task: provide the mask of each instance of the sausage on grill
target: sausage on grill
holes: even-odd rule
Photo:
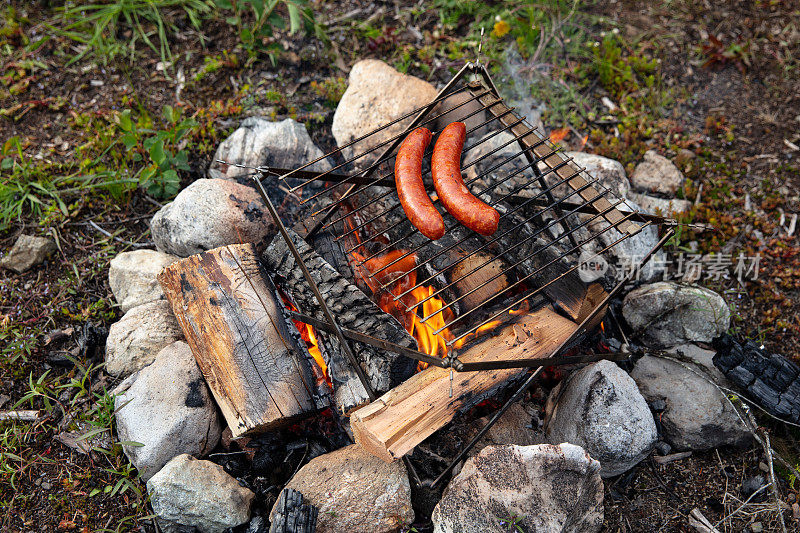
[[[488,237],[497,231],[500,216],[496,210],[473,195],[465,185],[461,175],[461,154],[466,135],[465,123],[460,122],[454,122],[445,127],[437,140],[433,151],[432,162],[432,174],[433,182],[440,200],[450,214],[466,227]]]
[[[406,137],[399,148],[395,164],[395,182],[401,206],[412,224],[424,235],[430,239],[435,240],[439,239],[445,234],[445,228],[442,216],[436,209],[426,191],[422,178],[422,163],[424,152],[432,137],[431,132],[425,128],[417,128]]]

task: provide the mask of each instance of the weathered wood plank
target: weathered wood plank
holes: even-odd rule
[[[225,246],[184,259],[168,266],[158,278],[203,374],[235,437],[280,425],[314,411],[327,404],[324,391],[317,382],[311,369],[310,357],[296,329],[284,317],[276,290],[260,263],[252,244]]]
[[[467,410],[491,395],[501,386],[511,380],[522,376],[528,371],[519,369],[455,373],[452,384],[453,396],[449,395],[451,384],[449,370],[430,366],[368,405],[352,413],[350,423],[356,440],[364,449],[387,462],[395,460],[410,452],[417,445],[450,422],[457,412]],[[498,334],[471,347],[461,354],[460,359],[464,362],[546,357],[576,329],[578,325],[547,308],[522,317],[514,324],[505,326]]]

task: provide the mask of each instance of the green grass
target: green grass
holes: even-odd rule
[[[73,57],[67,64],[74,63],[90,53],[97,59],[107,62],[117,56],[123,55],[133,60],[136,47],[139,43],[143,43],[159,54],[163,62],[171,62],[173,57],[169,43],[170,36],[178,31],[178,27],[172,20],[169,12],[176,10],[182,11],[196,30],[200,31],[202,18],[211,12],[211,7],[206,0],[116,0],[107,3],[67,4],[63,9],[65,27],[56,30],[85,46],[84,50]],[[131,30],[131,37],[127,39],[117,38],[123,29]]]

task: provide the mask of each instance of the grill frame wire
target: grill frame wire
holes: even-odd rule
[[[577,179],[586,169],[578,169],[559,156],[558,168],[569,166],[573,173],[564,177],[548,160],[559,153],[559,149],[547,140],[534,135],[535,141],[533,146],[526,140],[533,135],[533,130],[523,120],[516,116],[516,122],[511,126],[505,124],[501,131],[512,132],[515,126],[521,125],[526,129],[522,134],[512,133],[513,140],[519,143],[521,151],[509,159],[513,161],[523,154],[530,163],[523,169],[532,168],[535,179],[540,183],[543,193],[547,193],[551,206],[558,215],[557,219],[546,224],[540,230],[562,222],[564,231],[544,248],[535,248],[531,256],[542,251],[568,235],[574,246],[570,251],[564,253],[514,283],[518,283],[535,275],[537,271],[542,270],[579,249],[583,245],[598,238],[601,234],[613,229],[620,233],[621,237],[596,254],[601,254],[653,224],[665,225],[669,228],[666,233],[638,264],[636,268],[631,270],[581,322],[576,328],[551,354],[552,366],[563,364],[572,364],[564,358],[558,359],[559,354],[575,344],[580,335],[586,334],[586,327],[632,278],[669,239],[675,232],[673,228],[677,223],[673,220],[659,217],[643,216],[635,211],[624,213],[616,208],[626,200],[612,204],[597,190],[598,186],[605,194],[613,196],[606,186],[593,178],[588,181],[583,178]],[[307,239],[312,237],[326,225],[337,206],[343,201],[377,183],[385,183],[385,177],[380,177],[368,183],[367,178],[378,169],[380,165],[389,161],[404,137],[421,123],[429,123],[438,118],[471,101],[479,100],[484,96],[491,96],[497,100],[481,109],[490,109],[499,104],[505,106],[486,68],[480,63],[475,64],[468,62],[445,86],[431,103],[421,108],[408,113],[366,134],[354,139],[337,149],[282,175],[277,179],[284,181],[288,178],[296,177],[309,166],[360,142],[388,127],[414,116],[410,124],[400,133],[381,143],[379,147],[387,146],[375,162],[366,169],[335,181],[335,186],[325,190],[329,192],[340,185],[350,184],[347,189],[334,204],[323,207],[312,216],[312,225],[306,235]],[[302,269],[307,282],[311,285],[320,306],[325,310],[327,306],[322,297],[319,289],[310,275],[305,275],[307,269],[298,251],[294,245],[268,196],[263,183],[270,171],[265,167],[254,167],[256,175],[252,177],[257,189],[266,203],[278,227],[279,232]],[[441,482],[452,469],[491,427],[516,399],[517,400],[534,381],[543,368],[538,367],[486,424],[479,433],[433,482],[421,482],[417,484],[434,486]],[[464,88],[452,90],[460,80],[469,74],[474,75],[482,80],[483,87],[480,96],[444,111],[432,119],[424,120],[426,116],[438,104],[454,94],[462,92]],[[486,364],[482,363],[471,368],[469,363],[465,363],[459,360],[455,350],[451,350],[438,366],[454,372],[488,370],[494,368],[530,368],[534,366],[530,361],[501,360]],[[577,243],[572,235],[576,230],[589,224],[588,220],[573,229],[566,224],[566,218],[588,208],[592,209],[594,215],[590,220],[602,217],[608,222],[608,226],[582,243]],[[564,215],[562,210],[564,197],[557,201],[552,197],[551,189],[566,183],[574,190],[567,197],[578,194],[585,200],[572,210]],[[325,313],[326,325],[325,329],[336,334],[346,351],[352,353],[348,339],[332,314]],[[294,192],[312,181],[323,179],[327,175],[333,175],[332,171],[374,152],[377,147],[373,147],[326,172],[323,172],[290,190]],[[415,351],[383,342],[384,348],[415,359]],[[548,172],[555,172],[562,180],[550,189],[545,184],[544,178]],[[497,313],[495,317],[500,316],[524,301],[532,297],[534,293],[526,294]],[[538,292],[578,268],[577,264],[534,291]],[[508,109],[486,122],[498,120],[503,124],[503,118],[509,115],[514,116],[513,109]],[[495,295],[465,313],[458,314],[456,320],[471,313],[496,297]],[[478,324],[447,344],[450,346],[459,339],[478,329],[483,324]],[[363,373],[357,371],[358,376],[367,391],[371,393],[369,383]],[[404,457],[405,464],[413,471],[415,481],[420,481],[408,457]],[[587,199],[581,192],[591,189],[595,191],[595,195]],[[536,148],[543,147],[549,148],[550,152],[542,154],[536,153]],[[543,161],[548,169],[543,173],[538,170],[538,165]],[[522,198],[523,202],[532,201],[540,197],[541,193],[531,198]],[[602,209],[595,205],[602,199],[605,203]],[[358,365],[354,356],[348,358],[352,364]],[[357,209],[348,213],[348,217],[358,213]],[[635,224],[631,220],[640,220],[644,225]],[[510,198],[513,194],[506,194],[502,200]],[[476,82],[472,82],[471,86],[474,92]],[[613,213],[613,220],[609,218],[609,213]],[[622,223],[627,223],[623,232]],[[573,180],[582,184],[572,184]],[[542,211],[535,214],[541,216]],[[530,235],[524,242],[532,238]],[[449,265],[443,270],[453,267]],[[484,320],[484,324],[492,319]],[[503,167],[504,163],[495,168]],[[362,337],[361,342],[367,340]],[[464,277],[471,275],[467,273]]]
[[[505,107],[469,130],[468,134],[493,122],[507,120],[499,129],[488,133],[465,149],[465,153],[491,138],[504,132],[510,134],[512,138],[469,162],[462,169],[475,165],[516,142],[521,148],[512,154],[502,153],[504,159],[466,181],[467,186],[524,157],[528,163],[489,184],[478,194],[488,193],[518,174],[533,170],[534,178],[542,187],[531,197],[519,197],[519,205],[512,205],[500,217],[510,216],[544,196],[549,202],[545,207],[527,216],[488,241],[482,243],[468,255],[461,257],[430,274],[424,274],[420,269],[439,256],[473,238],[473,234],[466,235],[416,265],[415,270],[423,280],[392,298],[409,312],[513,250],[541,235],[551,226],[560,225],[566,229],[544,246],[533,246],[533,251],[511,263],[486,281],[449,301],[440,309],[420,318],[420,323],[424,323],[501,276],[512,272],[523,263],[567,238],[573,246],[531,272],[527,272],[503,291],[513,289],[570,255],[579,253],[583,245],[597,241],[601,235],[612,230],[620,231],[621,223],[637,220],[645,223],[621,233],[621,237],[602,248],[596,255],[600,255],[652,224],[670,222],[669,219],[653,220],[634,211],[622,212],[616,209],[626,203],[621,199],[603,209],[597,209],[593,203],[606,195],[613,196],[607,187],[591,176],[558,200],[551,195],[556,188],[564,186],[586,170],[572,165],[572,158],[560,158],[558,163],[539,171],[538,164],[560,152],[560,148],[538,135],[532,143],[525,141],[534,131],[509,108]],[[357,153],[331,169],[318,173],[302,184],[291,187],[290,191],[295,192],[309,183],[331,176],[338,178],[327,189],[301,201],[307,203],[346,184],[350,186],[335,201],[310,214],[315,223],[305,237],[311,238],[316,231],[332,228],[351,217],[357,224],[336,234],[337,241],[354,234],[399,207],[399,203],[395,203],[375,216],[358,219],[362,208],[356,208],[331,220],[334,209],[374,185],[386,183],[391,172],[367,180],[384,164],[389,165],[399,145],[408,133],[420,125],[429,124],[463,106],[489,96],[493,98],[487,103],[480,103],[478,110],[467,113],[469,117],[503,103],[484,65],[467,63],[428,105],[410,112],[374,130],[358,137],[329,153],[278,177],[281,181],[297,176],[309,166],[358,143],[381,131],[413,116],[412,122],[401,132],[391,136],[371,148]],[[432,280],[503,237],[547,213],[552,210],[557,216],[532,232],[527,232],[523,239],[489,257],[412,306],[408,306],[401,298]],[[513,303],[476,326],[471,327],[446,343],[449,348],[481,326],[501,316],[515,306],[539,294],[546,288],[577,269],[579,265],[575,264],[556,277],[530,291],[512,295]],[[412,227],[410,231],[352,264],[359,266],[391,249],[397,249],[419,230]],[[364,170],[348,174],[334,175],[333,171],[376,152],[382,148],[380,156]],[[486,303],[497,298],[499,293],[492,295],[473,308],[455,315],[453,319],[433,332],[438,334],[484,307]],[[387,228],[370,232],[358,244],[345,251],[349,261],[353,251],[406,221],[402,217]],[[574,236],[577,230],[586,228],[601,217],[609,224],[580,242]],[[416,254],[432,241],[425,241],[379,269],[364,275],[373,277],[410,254]],[[433,110],[448,98],[459,93],[472,94],[466,99],[432,115]],[[492,198],[491,204],[495,205],[516,197],[518,192],[531,184],[530,180],[497,198]],[[591,217],[572,228],[567,225],[568,217],[586,212],[593,211]],[[470,73],[480,79],[457,87],[457,82]],[[584,199],[575,205],[565,202],[576,194]],[[452,353],[448,357],[451,368],[458,365],[458,357]],[[543,180],[550,174],[558,176],[557,181],[549,185]],[[377,198],[384,198],[395,193],[394,188],[389,188]],[[574,172],[564,177],[558,171],[567,167]],[[395,281],[380,283],[379,291],[391,286]],[[543,147],[548,149],[543,156],[531,153]],[[606,216],[613,211],[618,217],[612,223]],[[263,178],[268,169],[255,167]],[[513,128],[520,125],[525,127],[519,134]],[[582,194],[587,191],[594,193],[588,198]],[[447,225],[451,229],[456,227],[457,223]],[[570,210],[564,213],[564,206],[569,206]],[[254,180],[263,188],[260,179]],[[434,197],[433,202],[438,205],[438,198]],[[426,152],[430,153],[433,142]],[[642,261],[637,268],[644,266]]]

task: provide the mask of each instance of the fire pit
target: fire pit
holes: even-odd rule
[[[253,168],[254,180],[280,233],[262,254],[251,245],[230,245],[171,264],[159,278],[194,354],[234,436],[249,435],[288,423],[331,405],[343,426],[364,449],[387,462],[406,457],[416,446],[454,418],[512,383],[518,387],[432,484],[438,484],[546,367],[628,357],[625,353],[593,353],[578,356],[566,353],[601,322],[610,301],[631,277],[627,276],[613,287],[583,280],[580,254],[601,255],[653,224],[668,228],[642,261],[639,268],[672,236],[674,221],[632,211],[599,181],[574,164],[502,101],[485,67],[470,62],[427,104],[296,169]],[[458,120],[468,124],[463,166],[467,187],[500,213],[499,229],[488,238],[463,227],[445,211],[446,235],[435,242],[422,235],[404,216],[394,186],[393,171],[397,148],[410,130],[425,125],[437,136],[445,123]],[[308,214],[288,228],[266,190],[271,181],[298,198]],[[323,159],[338,161],[329,171],[312,172],[307,169]],[[424,156],[423,180],[430,181],[430,149]],[[406,462],[414,480],[421,483],[410,462]]]

